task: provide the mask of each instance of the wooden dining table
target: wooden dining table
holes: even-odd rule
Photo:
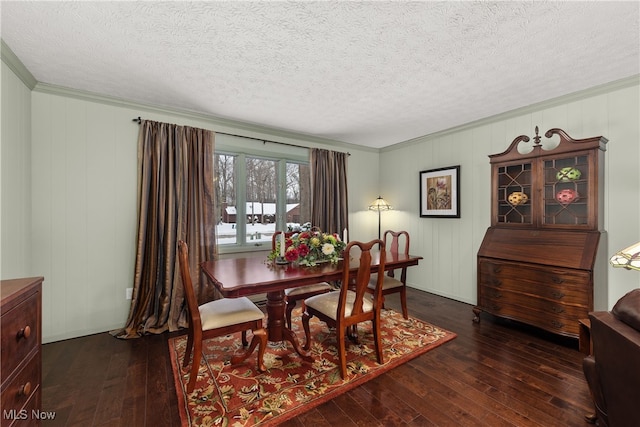
[[[311,361],[309,354],[302,349],[294,332],[287,327],[285,317],[285,289],[323,282],[341,281],[344,260],[340,260],[337,264],[325,263],[310,267],[290,264],[280,265],[268,260],[264,257],[254,257],[232,258],[207,261],[201,264],[202,271],[208,279],[220,292],[224,297],[228,298],[248,296],[266,293],[267,333],[269,342],[278,342],[287,341],[291,343],[294,349],[304,360]],[[422,257],[418,256],[394,253],[386,251],[385,271],[416,265]],[[380,254],[374,251],[372,272],[377,272]],[[358,266],[357,260],[349,263],[355,272]]]

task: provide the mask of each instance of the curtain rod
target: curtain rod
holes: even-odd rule
[[[263,142],[265,145],[267,142],[277,144],[294,147],[300,148],[304,148],[309,149],[309,147],[288,143],[257,138],[251,137],[235,134],[220,132],[214,132],[218,134],[230,136],[243,138],[250,139]],[[131,120],[136,122],[140,125],[142,120],[140,116]],[[349,152],[345,153],[350,156]]]

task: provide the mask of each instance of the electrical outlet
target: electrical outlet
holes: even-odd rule
[[[132,300],[133,288],[126,288],[126,292],[125,297],[127,300]]]

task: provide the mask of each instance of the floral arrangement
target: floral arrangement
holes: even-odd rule
[[[324,233],[316,228],[306,231],[302,231],[294,234],[284,240],[285,245],[284,256],[286,261],[300,265],[307,266],[314,266],[319,263],[326,262],[337,263],[341,258],[343,250],[346,248],[346,243],[342,241],[337,234]],[[274,260],[280,256],[281,252],[281,241],[278,240],[274,251],[269,254],[269,260]]]

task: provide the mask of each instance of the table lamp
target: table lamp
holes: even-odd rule
[[[640,241],[631,246],[617,252],[610,258],[610,264],[614,267],[622,267],[628,269],[640,270]]]
[[[380,196],[367,208],[370,210],[378,212],[378,239],[382,238],[381,237],[381,211],[391,210],[394,208]]]

